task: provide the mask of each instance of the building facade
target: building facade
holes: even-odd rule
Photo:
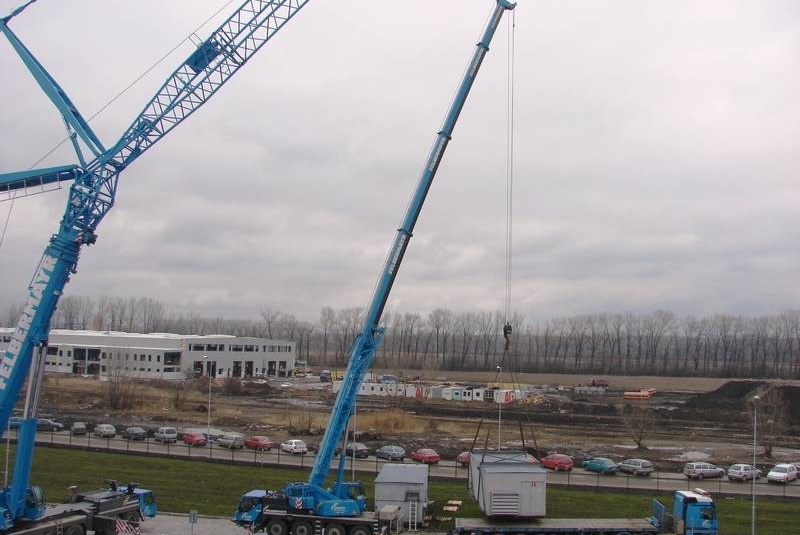
[[[294,342],[224,335],[182,335],[167,333],[144,334],[102,331],[51,330],[45,365],[45,372],[91,375],[107,378],[129,377],[172,380],[205,375],[217,378],[286,377],[292,376],[295,366],[295,347]],[[14,329],[0,327],[0,351],[5,351]]]

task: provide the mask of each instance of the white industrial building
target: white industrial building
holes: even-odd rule
[[[230,377],[287,377],[292,375],[295,363],[295,347],[294,342],[224,335],[182,335],[166,333],[141,334],[108,331],[62,330],[50,330],[45,372],[96,375],[101,378],[116,377],[128,377],[158,379],[181,379],[201,375],[225,378]],[[0,350],[5,351],[13,333],[13,328],[0,328]]]

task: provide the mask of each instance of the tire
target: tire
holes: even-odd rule
[[[350,535],[372,535],[371,530],[364,526],[353,526],[350,531]]]
[[[288,535],[288,526],[286,522],[282,520],[272,519],[267,522],[265,529],[265,533],[268,535]]]
[[[292,525],[292,535],[313,535],[313,527],[311,523],[303,520],[298,520],[300,521],[295,521]]]
[[[76,525],[74,525],[69,527],[64,531],[64,535],[84,535],[84,530],[82,526]]]
[[[699,480],[703,480],[704,479],[704,475],[702,473],[698,473],[700,474],[697,474],[696,478]]]
[[[132,511],[121,515],[121,518],[127,522],[139,522],[140,518],[138,514]]]
[[[325,535],[347,535],[344,526],[341,524],[336,523],[332,523],[325,526]]]

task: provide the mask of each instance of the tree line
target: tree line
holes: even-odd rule
[[[776,315],[752,317],[725,315],[698,318],[690,316],[680,317],[662,309],[648,314],[618,313],[587,314],[531,323],[518,313],[507,319],[499,312],[436,309],[425,315],[415,312],[387,311],[382,319],[386,331],[375,357],[374,366],[386,369],[469,370],[494,370],[497,365],[516,372],[694,376],[772,378],[800,378],[800,310],[788,310]],[[264,308],[257,319],[208,318],[196,314],[170,312],[160,301],[150,298],[127,298],[103,296],[98,299],[69,296],[62,298],[52,320],[51,328],[78,330],[84,329],[147,333],[162,332],[203,335],[220,334],[288,340],[296,343],[297,357],[306,359],[314,366],[345,367],[351,343],[362,327],[363,309],[323,307],[316,321],[301,320],[289,313]],[[8,306],[5,325],[15,326],[24,305]],[[502,327],[508,322],[512,327],[511,343],[506,351]]]

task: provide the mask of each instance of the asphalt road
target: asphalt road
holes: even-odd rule
[[[141,524],[141,533],[155,535],[246,535],[248,531],[237,526],[227,518],[197,516],[197,522],[193,524],[189,522],[189,514],[159,513],[155,518],[149,519]]]
[[[263,465],[310,468],[315,460],[313,454],[295,455],[282,452],[277,448],[264,452],[242,449],[231,450],[214,445],[210,447],[189,446],[180,442],[173,444],[162,444],[149,439],[145,441],[130,441],[117,438],[109,439],[86,436],[71,436],[69,432],[45,432],[37,434],[37,444],[56,444],[82,449],[117,452],[141,455],[155,455],[179,458],[206,459]],[[548,472],[547,483],[551,485],[654,491],[668,491],[693,489],[699,487],[713,493],[735,495],[751,495],[752,490],[750,482],[736,482],[721,478],[708,479],[701,481],[687,479],[683,474],[674,472],[657,472],[648,477],[640,477],[624,475],[601,475],[576,468],[570,472]],[[756,496],[800,498],[800,480],[784,485],[768,484],[764,478],[756,482]],[[457,479],[467,479],[467,470],[451,460],[445,460],[435,465],[430,465],[430,476]],[[371,456],[365,459],[355,459],[355,471],[377,474],[386,462]],[[16,440],[16,430],[11,430],[10,439]],[[353,459],[347,461],[347,469],[352,470]],[[406,463],[414,462],[406,459]]]

